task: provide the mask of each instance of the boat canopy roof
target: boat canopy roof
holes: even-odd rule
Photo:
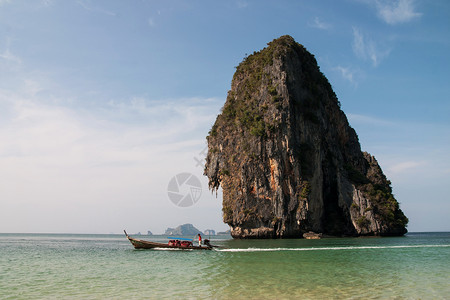
[[[177,240],[192,241],[193,241],[193,239],[178,237],[167,237],[168,239]]]

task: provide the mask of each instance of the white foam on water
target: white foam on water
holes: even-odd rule
[[[358,246],[336,247],[332,247],[310,248],[253,248],[237,249],[239,248],[231,249],[217,249],[217,251],[224,252],[265,252],[288,251],[312,251],[335,250],[352,250],[375,249],[381,249],[416,248],[425,248],[446,247],[450,247],[450,245],[400,245],[396,246]]]
[[[194,249],[190,249],[174,248],[162,248],[154,247],[156,248],[152,248],[151,250],[164,251],[185,251],[187,250],[190,251]],[[149,250],[147,249],[146,249],[144,250]]]

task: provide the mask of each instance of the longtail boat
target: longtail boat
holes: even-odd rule
[[[124,232],[127,238],[131,243],[135,249],[149,249],[162,248],[192,250],[212,250],[214,246],[209,244],[209,240],[204,240],[205,246],[195,246],[192,244],[192,240],[179,238],[174,238],[167,243],[168,244],[162,243],[154,242],[137,239],[130,237],[124,229]]]

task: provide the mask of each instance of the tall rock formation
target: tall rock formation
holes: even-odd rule
[[[221,186],[223,190],[223,220],[230,225],[232,236],[236,238],[256,238],[301,237],[303,233],[311,231],[331,235],[404,235],[408,221],[392,194],[391,186],[374,157],[361,150],[356,132],[350,127],[345,114],[341,111],[339,102],[328,81],[320,71],[314,56],[289,36],[283,36],[269,43],[268,47],[245,58],[235,72],[227,99],[208,136],[208,151],[205,173],[208,177],[210,189],[216,190]]]

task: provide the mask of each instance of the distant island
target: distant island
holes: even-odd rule
[[[179,225],[179,226],[175,228],[170,228],[172,227],[167,228],[164,234],[165,235],[187,236],[193,236],[199,234],[199,233],[205,236],[227,235],[231,235],[231,231],[229,230],[221,232],[217,232],[213,229],[205,229],[203,232],[196,228],[193,224],[187,223],[188,224]]]
[[[216,234],[215,230],[211,229],[207,229],[204,231],[204,235],[207,235],[212,236],[216,235]]]
[[[231,235],[231,230],[226,230],[228,231],[218,232],[217,235]]]
[[[153,235],[153,233],[152,232],[148,230],[146,235]],[[138,232],[133,235],[139,235],[139,236],[144,234],[140,233],[142,232]]]
[[[165,232],[165,235],[173,235],[188,236],[200,234],[204,234],[201,231],[196,228],[191,224],[184,224],[174,228],[167,228]]]
[[[203,232],[197,228],[192,224],[188,223],[182,225],[180,225],[175,228],[170,227],[166,229],[163,235],[187,236],[193,236],[199,234],[199,233],[206,236],[227,235],[228,235],[232,234],[230,230],[220,232],[216,232],[216,230],[212,229],[205,229]],[[151,230],[147,230],[146,235],[150,236],[154,235]],[[133,235],[144,235],[144,233],[138,232]]]

